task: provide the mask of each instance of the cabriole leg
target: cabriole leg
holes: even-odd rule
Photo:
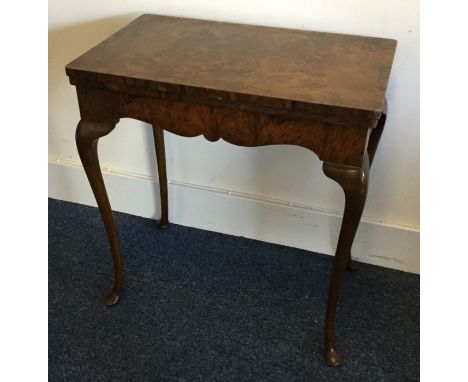
[[[385,126],[387,113],[387,103],[385,100],[383,111],[379,119],[376,127],[372,129],[369,140],[367,149],[369,160],[369,168],[371,168],[377,149],[383,131]],[[347,270],[351,272],[355,272],[355,271],[359,270],[359,263],[353,260],[350,252],[349,259],[347,263]]]
[[[108,296],[105,301],[107,305],[114,305],[119,301],[123,287],[123,274],[121,254],[119,239],[112,212],[105,187],[99,163],[97,150],[99,138],[106,135],[114,129],[116,123],[92,122],[81,120],[78,125],[76,131],[76,142],[79,155],[99,208],[107,233],[111,248],[115,273],[114,287]]]
[[[169,225],[168,216],[168,193],[167,184],[166,163],[165,152],[164,135],[164,131],[159,127],[153,124],[153,134],[154,138],[157,161],[159,184],[160,189],[161,211],[161,218],[158,224],[158,228],[165,228]]]
[[[347,267],[350,263],[350,255],[352,245],[362,213],[366,199],[369,173],[369,159],[367,153],[364,159],[362,168],[341,165],[324,162],[323,167],[324,174],[334,180],[343,188],[345,196],[345,209],[331,275],[326,316],[325,351],[325,356],[327,363],[331,366],[338,366],[342,361],[342,356],[336,351],[334,341],[334,324],[336,312],[336,308],[344,272]]]

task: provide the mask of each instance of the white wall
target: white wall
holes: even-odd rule
[[[412,0],[333,0],[323,1],[301,0],[239,0],[165,1],[151,0],[113,1],[109,0],[93,1],[49,0],[49,156],[52,182],[49,195],[63,199],[85,202],[81,194],[71,192],[67,184],[69,180],[62,170],[57,170],[57,160],[67,168],[72,169],[79,161],[74,142],[74,131],[79,115],[74,87],[70,86],[64,71],[64,65],[142,13],[152,13],[302,29],[386,37],[399,40],[388,91],[389,114],[385,131],[373,166],[367,204],[364,213],[364,220],[384,227],[391,226],[412,237],[398,255],[398,237],[392,245],[384,236],[375,245],[382,253],[373,255],[383,258],[399,258],[403,265],[377,262],[382,265],[417,272],[419,268],[419,132],[419,2]],[[343,206],[343,193],[336,184],[323,175],[320,162],[314,154],[303,148],[288,146],[240,148],[222,141],[211,143],[201,138],[182,138],[166,133],[168,177],[174,184],[229,193],[241,193],[244,197],[258,200],[277,199],[284,203],[295,203],[303,208],[338,216]],[[122,120],[112,134],[100,142],[100,164],[132,179],[153,178],[157,177],[150,127],[138,121]],[[277,241],[290,245],[332,253],[335,244],[330,244],[328,248],[300,243],[288,237]],[[190,210],[188,206],[185,211],[172,212],[172,221],[183,223]],[[145,215],[132,207],[134,200],[120,203],[120,210]],[[213,229],[235,234],[240,234],[234,227],[221,229],[215,225]],[[111,201],[119,191],[109,186]],[[257,233],[248,231],[243,235],[260,239]],[[329,242],[334,243],[337,237],[331,229]],[[301,220],[289,222],[300,229]],[[371,253],[360,255],[370,261]],[[190,225],[206,227],[191,220]],[[147,213],[150,217],[155,214],[154,210]],[[217,219],[215,211],[210,219]],[[262,222],[268,228],[269,220]]]

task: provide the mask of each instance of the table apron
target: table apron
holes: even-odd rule
[[[81,118],[89,122],[117,123],[120,118],[130,118],[143,121],[180,136],[191,137],[202,135],[209,141],[215,141],[222,139],[232,144],[249,147],[284,144],[295,145],[310,149],[323,161],[361,168],[371,129],[367,129],[357,126],[336,125],[330,123],[287,116],[281,116],[239,109],[227,108],[220,105],[209,105],[167,100],[150,97],[131,95],[102,89],[82,87],[78,86],[77,89]]]

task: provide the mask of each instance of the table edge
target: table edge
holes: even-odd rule
[[[312,103],[302,101],[257,95],[216,89],[204,88],[188,85],[170,83],[104,73],[94,72],[73,68],[69,64],[64,67],[71,85],[103,89],[147,97],[176,100],[192,103],[214,105],[222,107],[238,108],[250,111],[318,121],[332,124],[360,126],[364,128],[374,128],[383,110],[385,97],[382,101],[382,107],[378,110],[359,109],[335,105]]]

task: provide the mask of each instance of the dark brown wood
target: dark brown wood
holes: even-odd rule
[[[311,149],[324,162],[323,169],[326,175],[340,184],[345,194],[345,209],[331,277],[326,317],[325,352],[327,363],[335,367],[343,359],[334,346],[334,322],[343,271],[356,269],[351,257],[351,248],[366,199],[369,169],[376,152],[386,119],[385,93],[396,44],[394,40],[316,32],[292,30],[151,15],[144,15],[66,66],[70,82],[76,86],[81,116],[76,135],[77,144],[81,159],[100,209],[111,245],[115,271],[115,286],[106,303],[112,304],[118,301],[123,285],[123,275],[118,237],[99,166],[97,152],[97,140],[111,131],[121,118],[128,117],[152,124],[157,157],[162,211],[160,226],[168,225],[167,179],[164,146],[164,130],[186,137],[202,135],[211,142],[221,139],[240,146],[291,144]]]
[[[327,123],[286,116],[279,116],[218,106],[187,103],[178,101],[169,101],[156,98],[136,96],[104,89],[90,88],[77,85],[81,112],[95,116],[97,112],[97,105],[115,105],[111,110],[102,108],[98,111],[108,118],[131,118],[144,121],[180,136],[191,137],[202,135],[210,141],[216,141],[221,138],[235,145],[252,147],[265,145],[284,144],[298,145],[309,149],[316,153],[321,160],[329,162],[361,166],[367,143],[369,130],[354,126],[334,125]]]
[[[66,69],[72,83],[98,87],[141,95],[172,98],[200,103],[230,104],[237,109],[240,105],[272,114],[291,112],[303,118],[356,126],[366,129],[375,125],[382,109],[385,92],[397,41],[388,39],[266,27],[152,15],[143,15],[94,48],[67,65]]]
[[[120,245],[118,235],[103,179],[99,163],[97,150],[99,138],[108,134],[114,129],[115,124],[111,122],[92,122],[81,120],[77,127],[75,137],[79,155],[98,205],[107,233],[111,248],[113,259],[115,274],[114,286],[111,292],[107,297],[105,301],[107,305],[114,305],[119,301],[123,287],[123,271]]]
[[[338,366],[342,361],[342,355],[335,349],[334,340],[334,324],[336,312],[336,308],[344,271],[350,260],[351,247],[358,227],[366,199],[368,185],[369,171],[369,161],[368,156],[366,153],[362,168],[334,164],[325,162],[322,167],[325,175],[334,180],[342,187],[345,195],[345,209],[333,265],[329,290],[326,317],[325,356],[327,363],[331,366]]]
[[[383,131],[385,126],[387,113],[387,102],[385,101],[382,113],[378,121],[377,125],[372,131],[369,139],[367,152],[368,151],[370,167],[371,167],[373,162],[376,151]]]
[[[158,222],[158,228],[165,228],[169,225],[168,214],[168,196],[167,183],[166,164],[165,151],[164,132],[161,128],[156,125],[152,125],[154,138],[156,155],[157,159],[158,177],[159,186],[160,190],[161,210],[161,218]]]
[[[387,106],[387,102],[385,99],[383,110],[376,127],[372,129],[370,135],[367,149],[369,161],[369,168],[371,168],[376,151],[383,131],[385,126],[386,120],[386,116],[388,111]],[[360,266],[358,262],[351,258],[351,253],[349,253],[347,263],[346,269],[351,272],[355,272],[359,270]]]

